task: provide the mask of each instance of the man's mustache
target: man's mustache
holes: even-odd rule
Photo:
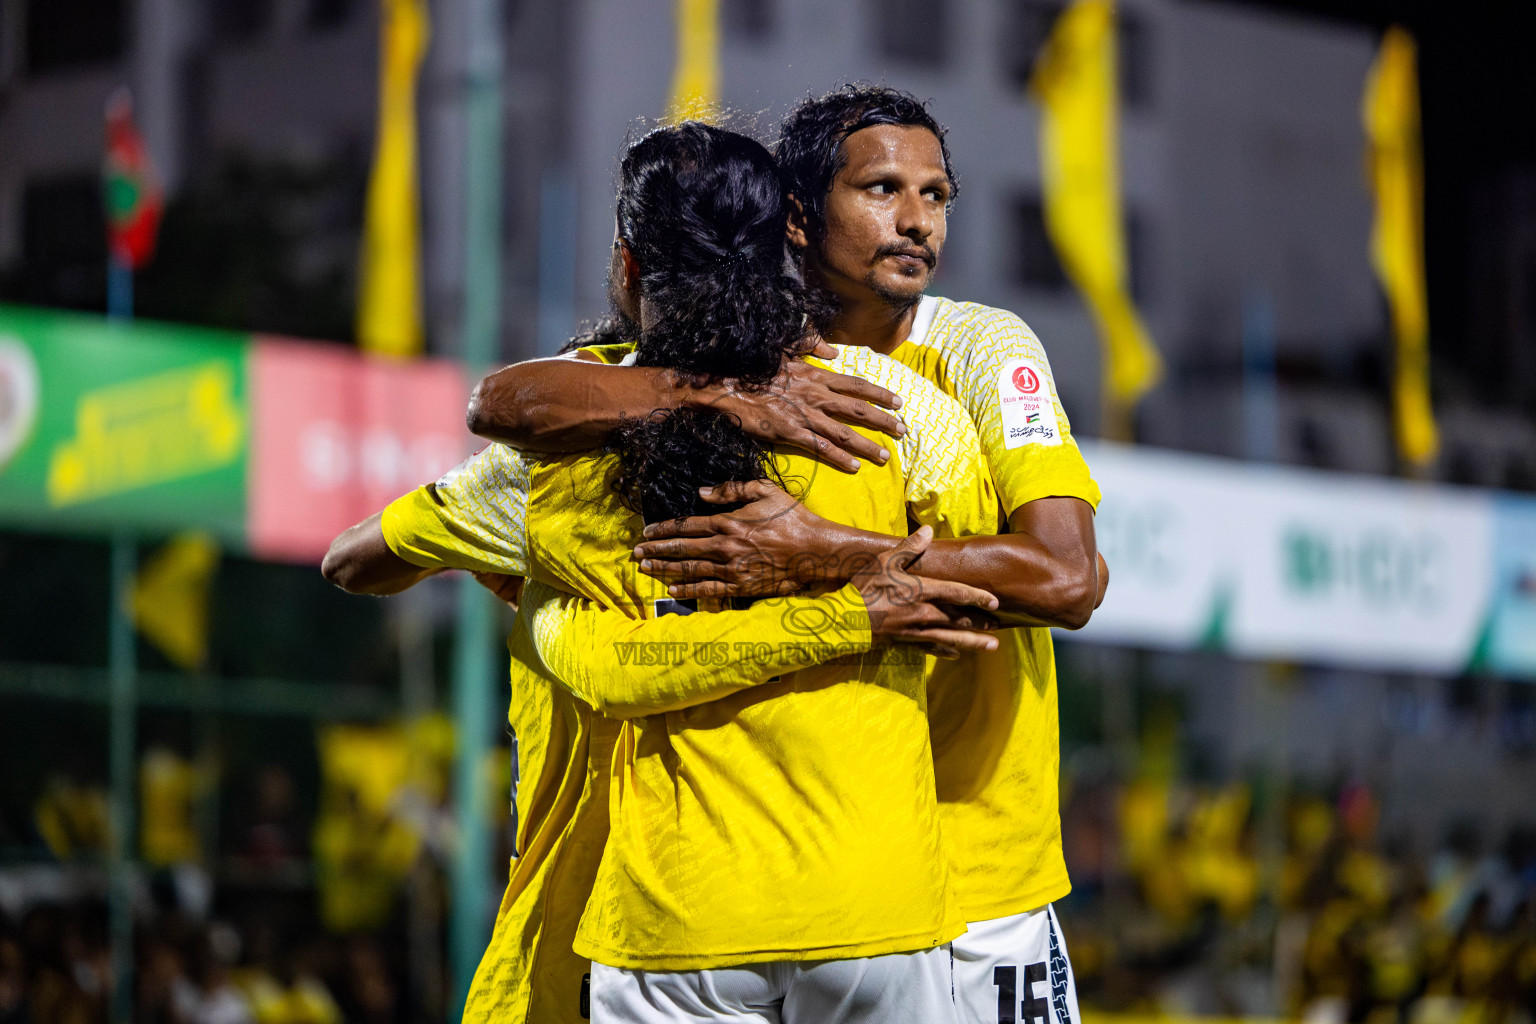
[[[890,243],[877,248],[874,258],[876,261],[887,256],[907,256],[920,259],[931,269],[935,267],[937,258],[936,253],[928,246],[924,244],[898,243]]]

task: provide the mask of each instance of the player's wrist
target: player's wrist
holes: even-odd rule
[[[899,544],[901,538],[848,527],[839,527],[829,535],[823,535],[822,542],[827,550],[821,561],[829,567],[826,582],[840,584],[855,583],[875,569],[877,561]]]
[[[700,382],[695,376],[669,369],[662,371],[657,383],[658,408],[682,408],[697,411],[730,411],[724,407],[734,396],[734,389],[725,381]]]

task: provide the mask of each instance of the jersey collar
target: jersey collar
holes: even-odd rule
[[[924,345],[931,326],[938,310],[939,297],[925,294],[918,303],[917,309],[907,341],[917,345]]]

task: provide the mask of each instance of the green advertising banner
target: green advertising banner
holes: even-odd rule
[[[205,529],[236,543],[244,536],[249,425],[246,378],[246,337],[234,333],[144,322],[122,324],[95,317],[0,305],[0,520],[54,530],[101,529],[103,524],[155,532],[192,528]]]

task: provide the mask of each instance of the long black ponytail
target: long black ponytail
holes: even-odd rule
[[[654,130],[629,147],[621,165],[617,212],[619,233],[640,265],[640,291],[649,314],[635,350],[638,365],[671,367],[701,384],[731,378],[747,389],[766,387],[807,337],[807,294],[786,260],[787,198],[773,158],[760,143],[737,133],[694,121]],[[621,456],[615,488],[647,522],[722,511],[697,497],[699,486],[766,477],[772,468],[769,450],[733,417],[710,410],[679,409],[627,422],[613,433],[608,448]]]

